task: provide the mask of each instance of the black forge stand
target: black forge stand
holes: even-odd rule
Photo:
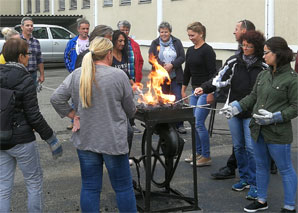
[[[154,148],[152,148],[152,138],[156,125],[166,123],[175,123],[181,121],[187,121],[191,124],[192,144],[192,152],[193,156],[196,156],[195,131],[195,119],[193,115],[193,108],[183,108],[179,109],[167,109],[158,111],[152,110],[144,111],[138,110],[135,116],[135,118],[143,122],[144,122],[145,128],[144,136],[146,140],[146,145],[145,156],[142,156],[142,160],[144,161],[145,169],[145,191],[136,186],[135,187],[136,192],[140,192],[136,194],[137,202],[137,206],[139,211],[144,212],[164,212],[183,211],[187,211],[200,210],[198,205],[197,182],[197,170],[196,166],[193,166],[193,174],[192,178],[193,186],[193,197],[187,197],[178,191],[171,188],[170,183],[166,184],[165,188],[166,190],[161,192],[159,191],[151,191],[151,182],[154,183],[153,178],[155,164],[152,171],[152,158],[154,154],[155,156]],[[174,199],[182,200],[187,205],[175,207],[171,207],[162,209],[151,209],[151,196],[158,196],[162,199],[166,197]],[[193,158],[193,165],[196,165],[195,158]],[[140,206],[140,201],[143,203]],[[167,174],[167,168],[165,168],[166,172]]]

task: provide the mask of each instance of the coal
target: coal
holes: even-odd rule
[[[184,108],[182,103],[172,104],[154,104],[156,105],[146,104],[146,105],[142,103],[136,106],[138,112],[149,112],[164,111],[180,109]]]

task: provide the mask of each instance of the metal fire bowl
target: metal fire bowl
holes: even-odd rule
[[[188,120],[193,118],[193,109],[188,107],[185,106],[187,105],[177,104],[173,105],[169,104],[164,105],[152,106],[146,106],[141,104],[137,106],[137,111],[135,115],[135,118],[146,123],[148,122],[161,123],[169,123]]]

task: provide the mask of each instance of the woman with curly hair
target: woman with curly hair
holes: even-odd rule
[[[262,62],[263,50],[265,39],[262,33],[255,31],[249,31],[241,36],[240,43],[242,48],[239,54],[234,55],[227,60],[224,67],[219,72],[217,76],[213,80],[203,83],[201,87],[195,89],[195,94],[209,93],[215,91],[215,89],[230,85],[230,90],[226,105],[234,101],[239,101],[251,92],[255,83],[258,74],[268,66]],[[249,125],[251,118],[251,111],[246,111],[228,120],[228,122],[231,134],[239,171],[240,181],[232,186],[232,189],[236,191],[241,191],[249,187],[250,189],[246,197],[248,199],[256,199],[257,195],[256,182],[256,166],[252,139],[250,133]]]
[[[273,37],[265,42],[263,57],[269,66],[266,70],[258,75],[253,89],[251,93],[240,101],[235,101],[222,109],[220,110],[228,117],[238,116],[237,114],[251,110],[253,115],[250,123],[250,127],[253,143],[253,147],[255,152],[257,184],[258,193],[257,200],[244,208],[244,211],[251,212],[268,209],[267,200],[267,193],[270,176],[270,156],[274,160],[282,177],[284,192],[284,206],[280,212],[296,212],[295,208],[297,187],[297,176],[291,160],[291,144],[293,141],[293,133],[291,120],[297,117],[298,113],[298,101],[297,96],[298,86],[297,75],[291,67],[290,63],[293,59],[293,53],[284,39],[280,37]]]

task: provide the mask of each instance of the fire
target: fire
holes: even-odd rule
[[[161,84],[162,86],[167,79],[167,84],[171,84],[171,80],[169,74],[158,62],[154,56],[155,55],[150,55],[149,60],[149,61],[152,65],[154,69],[152,70],[148,76],[149,82],[148,80],[147,85],[148,91],[144,94],[142,93],[143,85],[140,83],[134,85],[135,88],[139,91],[140,95],[138,102],[140,103],[154,105],[162,103],[165,104],[169,103],[173,103],[175,100],[175,95],[163,94],[162,89]]]

